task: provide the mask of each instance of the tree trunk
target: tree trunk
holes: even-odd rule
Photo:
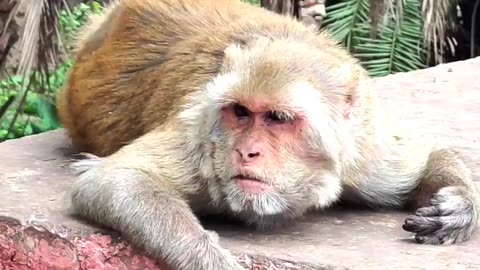
[[[0,0],[0,79],[4,74],[4,73],[9,53],[13,46],[19,38],[18,33],[18,25],[13,21],[7,26],[7,22],[12,11],[16,5],[16,1],[4,0]]]
[[[295,5],[299,2],[295,0],[261,0],[260,3],[261,6],[267,9],[280,14],[285,14],[292,15],[296,17],[298,16],[298,5],[296,10]]]

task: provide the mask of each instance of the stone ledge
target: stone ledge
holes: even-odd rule
[[[140,251],[131,247],[114,233],[81,222],[69,213],[68,190],[73,177],[61,166],[68,157],[68,147],[62,130],[0,143],[0,178],[0,222],[0,269],[76,269],[168,269],[164,266],[155,264]],[[350,209],[333,209],[322,213],[309,215],[294,226],[272,234],[257,233],[233,224],[214,222],[208,222],[205,226],[219,232],[222,244],[237,254],[251,269],[360,269],[480,269],[480,234],[467,243],[449,246],[428,246],[414,243],[412,234],[402,230],[403,220],[407,213]],[[480,84],[474,83],[480,74],[480,58],[443,65],[424,70],[385,77],[376,80],[375,87],[388,108],[400,108],[392,111],[402,120],[415,120],[415,126],[420,127],[440,140],[453,145],[467,155],[467,162],[474,170],[476,182],[480,179]]]

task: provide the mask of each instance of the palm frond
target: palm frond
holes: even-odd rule
[[[354,40],[354,33],[359,25],[369,21],[370,4],[370,0],[346,0],[326,7],[327,16],[323,23],[333,36],[347,48],[350,50],[355,47]]]
[[[384,0],[384,4],[385,10],[383,18],[383,25],[387,24],[392,20],[397,22],[401,22],[403,18],[404,12],[403,8],[404,6],[404,0]]]
[[[425,67],[425,51],[422,46],[423,34],[420,0],[384,0],[383,4],[375,0],[371,2],[364,0],[344,0],[328,8],[327,27],[338,41],[342,42],[369,72],[373,76],[382,76],[398,72],[405,72]],[[377,17],[370,20],[370,16],[382,16],[381,20]]]
[[[374,39],[367,36],[370,26],[366,23],[361,25],[357,38],[359,44],[355,48],[354,55],[361,60],[360,62],[369,72],[373,76],[382,76],[399,72],[406,72],[427,67],[424,63],[425,51],[422,45],[423,36],[422,27],[422,19],[420,16],[420,3],[416,0],[405,0],[402,7],[403,13],[400,20],[391,20],[386,24],[381,26],[378,37]]]
[[[0,78],[3,78],[3,76],[7,75],[7,70],[6,68],[8,59],[11,55],[10,51],[12,50],[13,46],[18,40],[18,26],[16,22],[12,21],[12,15],[18,7],[17,2],[13,0],[4,0],[0,2],[0,20],[3,24],[1,25],[3,26],[0,30]]]

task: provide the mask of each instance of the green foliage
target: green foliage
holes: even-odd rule
[[[347,47],[360,62],[369,72],[371,76],[377,77],[400,72],[404,72],[416,70],[425,67],[425,51],[422,46],[423,42],[422,22],[421,13],[421,4],[419,0],[409,0],[399,1],[402,6],[392,6],[392,10],[385,15],[385,22],[374,25],[370,17],[370,0],[343,0],[338,3],[327,7],[327,12],[328,16],[325,22],[326,26],[337,40]],[[382,18],[372,18],[379,22]],[[398,12],[400,8],[403,12]]]
[[[333,36],[350,50],[353,50],[357,44],[355,44],[353,39],[358,31],[359,27],[362,23],[367,23],[369,19],[370,0],[343,0],[336,4],[326,7],[327,17],[324,22],[327,28],[329,29]]]
[[[65,10],[60,11],[59,24],[63,39],[67,44],[72,42],[75,37],[75,35],[79,29],[85,22],[89,13],[100,13],[103,7],[100,3],[94,1],[89,4],[81,3],[73,8],[72,12]]]
[[[259,5],[260,3],[260,1],[258,0],[244,0],[244,1],[254,5]]]
[[[61,126],[56,114],[55,92],[64,85],[69,70],[74,62],[70,59],[67,59],[54,70],[46,74],[34,71],[26,78],[16,75],[0,81],[0,107],[8,101],[11,96],[15,97],[19,101],[11,105],[1,119],[0,124],[0,140],[12,139],[39,133],[55,129]],[[92,12],[95,13],[101,11],[102,6],[98,2],[94,1],[89,4],[79,4],[70,12],[64,9],[60,13],[59,20],[60,32],[64,45],[67,49],[71,49],[70,45],[74,38],[76,33],[86,20],[88,13]],[[24,102],[20,100],[23,87],[28,87],[37,91],[27,91]],[[48,85],[47,90],[41,87],[46,85],[42,82],[42,78],[46,78]]]
[[[68,70],[71,66],[71,62],[65,62],[53,72],[49,75],[48,79],[51,86],[51,90],[42,94],[31,91],[27,93],[24,105],[20,107],[12,104],[5,114],[0,124],[0,138],[3,140],[17,138],[39,133],[58,128],[60,125],[56,115],[56,109],[54,99],[55,90],[64,84]],[[29,83],[19,76],[13,76],[5,80],[0,81],[0,104],[5,104],[11,96],[16,97],[19,95],[22,86]],[[29,78],[32,84],[38,83],[38,79],[41,74],[35,73]]]

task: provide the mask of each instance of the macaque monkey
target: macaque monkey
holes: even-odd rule
[[[219,244],[216,234],[205,229],[198,220],[200,215],[225,213],[261,230],[271,230],[291,223],[308,211],[327,208],[340,200],[352,198],[369,206],[416,210],[406,218],[403,228],[412,233],[419,244],[451,244],[468,240],[478,227],[479,196],[468,168],[452,150],[399,136],[388,125],[379,109],[367,73],[347,51],[338,45],[329,35],[294,19],[236,0],[123,0],[108,7],[102,15],[93,15],[78,38],[76,63],[71,71],[66,87],[58,95],[60,117],[76,151],[86,153],[85,158],[71,164],[80,174],[73,184],[71,197],[74,210],[86,219],[121,232],[125,238],[145,249],[154,258],[182,270],[236,270],[242,268],[233,255]]]
[[[312,25],[316,27],[320,27],[323,20],[326,17],[325,0],[260,0],[260,6],[267,9],[280,14],[284,15],[293,16],[304,23],[308,25]]]

